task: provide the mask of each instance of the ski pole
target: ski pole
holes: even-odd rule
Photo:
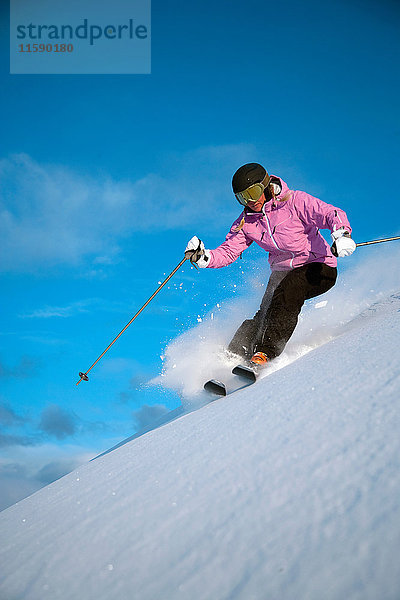
[[[126,325],[101,354],[89,368],[86,372],[79,372],[79,376],[80,378],[76,385],[79,385],[82,380],[87,381],[89,380],[88,375],[90,371],[100,360],[123,333],[139,315],[153,299],[158,293],[172,277],[176,273],[186,260],[190,259],[193,251],[186,251],[184,257],[181,261],[162,283],[152,295],[138,311]]]
[[[400,236],[397,236],[389,238],[374,240],[356,244],[357,247],[363,246],[380,243],[396,240],[400,240]]]

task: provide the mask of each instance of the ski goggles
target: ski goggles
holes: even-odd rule
[[[261,197],[265,190],[268,186],[270,182],[270,177],[267,172],[265,176],[261,182],[253,184],[244,190],[234,194],[241,205],[247,206],[248,202],[257,202]]]

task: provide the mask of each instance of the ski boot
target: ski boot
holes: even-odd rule
[[[265,353],[261,352],[256,352],[252,357],[250,360],[250,365],[251,367],[255,367],[257,368],[266,366],[266,365],[269,361],[268,357]]]

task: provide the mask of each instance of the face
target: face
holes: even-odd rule
[[[260,198],[256,201],[252,201],[247,203],[247,206],[252,210],[257,212],[261,212],[264,204],[265,204],[266,200],[265,193],[263,193]]]

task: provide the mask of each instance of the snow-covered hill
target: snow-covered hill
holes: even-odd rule
[[[0,600],[132,600],[299,600],[398,600],[400,596],[400,571],[397,564],[400,548],[400,293],[374,304],[342,328],[339,336],[270,374],[251,387],[197,409],[135,439],[75,471],[0,514]]]

